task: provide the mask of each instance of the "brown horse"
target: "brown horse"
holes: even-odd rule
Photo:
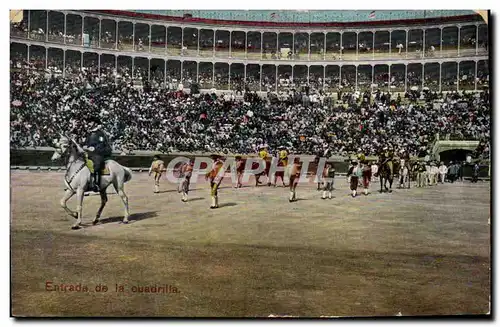
[[[394,176],[394,161],[391,159],[386,159],[382,161],[380,161],[379,160],[377,176],[378,174],[380,181],[380,188],[379,192],[382,193],[385,188],[385,192],[393,193],[392,192],[392,187]],[[387,182],[389,182],[389,189],[387,186]]]

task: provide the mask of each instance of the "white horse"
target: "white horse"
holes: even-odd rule
[[[409,171],[404,159],[401,159],[400,162],[399,176],[400,180],[400,188],[405,188],[407,184],[407,188],[410,188],[410,180]]]
[[[63,136],[59,141],[53,141],[56,149],[51,160],[57,160],[66,154],[69,156],[66,168],[66,173],[64,179],[67,190],[60,202],[61,205],[69,215],[77,219],[71,229],[78,229],[82,221],[82,208],[84,193],[89,188],[91,181],[91,173],[86,164],[85,155],[85,151],[73,141]],[[129,213],[128,202],[128,198],[124,191],[124,184],[132,179],[132,173],[129,168],[122,166],[113,160],[107,160],[106,165],[111,175],[101,176],[100,189],[101,204],[93,221],[94,225],[98,223],[99,219],[107,201],[107,197],[106,190],[109,185],[112,184],[124,203],[125,209],[123,223],[128,223]],[[69,209],[65,203],[76,193],[77,199],[77,205],[76,212]]]

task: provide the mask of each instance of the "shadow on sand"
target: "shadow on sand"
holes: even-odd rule
[[[201,197],[198,197],[194,198],[188,199],[188,202],[203,200],[206,198]]]
[[[131,223],[142,220],[157,217],[157,212],[155,211],[150,211],[152,212],[134,213],[129,216],[129,223]],[[99,220],[99,224],[106,224],[116,222],[120,222],[123,220],[123,216],[113,216],[115,217],[102,218]]]
[[[237,203],[230,202],[228,203],[223,203],[219,205],[219,208],[228,207],[237,206]]]

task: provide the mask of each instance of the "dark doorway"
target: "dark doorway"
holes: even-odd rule
[[[455,162],[459,161],[461,162],[466,161],[466,159],[468,155],[472,156],[473,151],[469,150],[459,149],[454,149],[450,150],[444,151],[440,153],[440,161],[442,161],[445,163],[447,163],[451,161]]]

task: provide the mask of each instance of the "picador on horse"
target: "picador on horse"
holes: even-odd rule
[[[102,171],[105,167],[105,161],[111,157],[112,151],[108,138],[102,127],[98,118],[94,118],[91,122],[91,130],[89,135],[86,140],[85,145],[83,148],[88,151],[88,158],[93,161],[92,186],[92,192],[100,192],[100,186]]]
[[[379,159],[378,170],[377,175],[380,176],[380,193],[385,189],[385,191],[392,192],[392,186],[394,175],[394,152],[392,148],[393,147],[385,146],[379,154]],[[386,186],[388,180],[389,182],[389,188]]]

